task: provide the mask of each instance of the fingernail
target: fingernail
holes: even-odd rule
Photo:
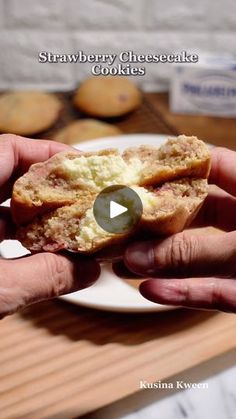
[[[147,241],[135,243],[129,246],[126,251],[124,260],[128,268],[132,271],[140,275],[151,275],[155,272],[155,268],[154,247],[151,241]]]

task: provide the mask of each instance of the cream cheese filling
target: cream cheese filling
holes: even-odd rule
[[[63,171],[72,179],[78,179],[79,182],[98,191],[106,187],[116,184],[124,184],[128,186],[134,185],[139,183],[141,178],[143,166],[144,164],[137,158],[132,158],[128,163],[124,161],[122,157],[118,155],[108,155],[104,156],[92,156],[86,157],[82,156],[71,160],[68,159],[63,162]]]
[[[80,223],[79,235],[76,236],[76,240],[79,246],[83,246],[90,247],[93,241],[115,236],[115,234],[107,232],[100,227],[96,221],[93,212],[93,208],[89,208],[86,212]],[[156,200],[158,199],[156,195],[142,187],[136,187],[131,188],[139,195],[142,202],[143,208],[143,212],[148,211],[148,209],[155,205]]]

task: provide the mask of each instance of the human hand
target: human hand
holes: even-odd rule
[[[66,256],[62,254],[45,253],[47,252],[11,260],[0,259],[0,318],[12,313],[27,305],[64,294],[88,287],[99,277],[100,271],[99,264],[92,259],[75,256],[76,255]],[[50,141],[26,139],[18,136],[5,134],[0,136],[0,204],[11,196],[12,187],[15,180],[28,170],[29,166],[34,163],[46,160],[56,153],[64,150],[68,146]],[[0,242],[5,239],[11,237],[13,228],[13,223],[11,219],[11,213],[9,208],[0,207]]]
[[[212,183],[208,197],[199,213],[195,223],[202,226],[214,226],[225,231],[220,234],[194,234],[187,230],[164,239],[133,243],[127,248],[124,259],[126,265],[131,271],[148,279],[140,284],[140,292],[146,298],[157,303],[197,308],[236,312],[236,152],[223,148],[214,148],[212,152],[212,166],[208,183]]]

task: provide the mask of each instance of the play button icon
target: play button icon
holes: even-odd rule
[[[131,188],[121,185],[114,185],[106,188],[101,191],[94,202],[93,211],[95,219],[99,226],[109,233],[120,234],[126,233],[132,230],[137,224],[141,217],[143,208],[141,200],[138,194]]]
[[[110,204],[110,217],[111,219],[120,215],[129,210],[125,207],[113,201],[111,201]]]

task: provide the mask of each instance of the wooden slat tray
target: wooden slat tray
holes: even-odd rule
[[[235,315],[187,310],[176,310],[164,313],[134,314],[122,314],[103,312],[77,307],[64,302],[52,301],[35,305],[21,313],[5,319],[1,322],[0,335],[0,417],[5,419],[12,418],[36,419],[51,418],[72,418],[85,414],[139,390],[140,380],[154,381],[161,380],[235,347],[236,341]]]

